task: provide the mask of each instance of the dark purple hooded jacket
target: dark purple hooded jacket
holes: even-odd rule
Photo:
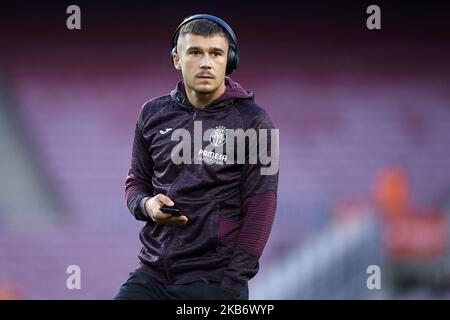
[[[140,269],[163,283],[180,284],[201,280],[220,282],[222,287],[238,293],[243,285],[258,272],[258,262],[269,236],[276,210],[278,178],[278,172],[273,175],[261,175],[262,163],[249,164],[247,159],[245,164],[193,164],[198,150],[192,150],[192,164],[174,164],[171,160],[171,151],[179,141],[171,141],[171,133],[179,127],[193,132],[194,121],[201,121],[203,131],[220,126],[229,129],[274,129],[273,124],[265,111],[254,102],[254,95],[226,76],[226,91],[222,96],[203,109],[195,108],[187,99],[182,81],[170,94],[150,100],[142,106],[137,121],[133,146],[131,166],[125,184],[126,204],[136,219],[147,221],[139,236],[143,246],[139,256],[141,263]],[[157,224],[147,216],[143,205],[146,199],[160,193],[167,195],[189,220],[185,225],[178,226]],[[209,145],[210,141],[203,141],[202,149]],[[172,131],[163,135],[171,127]],[[270,151],[270,138],[267,146]]]

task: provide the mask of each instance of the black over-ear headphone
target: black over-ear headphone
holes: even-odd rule
[[[178,38],[180,28],[191,21],[199,19],[206,19],[214,22],[218,24],[225,30],[228,35],[229,41],[229,46],[227,60],[226,73],[227,75],[231,74],[235,70],[236,70],[239,64],[239,52],[236,35],[230,26],[223,20],[215,16],[207,14],[197,14],[187,18],[178,26],[173,35],[172,41],[171,58],[173,53],[176,53],[176,49]]]

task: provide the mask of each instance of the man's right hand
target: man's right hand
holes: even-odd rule
[[[185,215],[180,215],[180,216],[164,213],[159,210],[164,204],[170,207],[174,206],[174,202],[168,197],[162,194],[159,194],[155,196],[147,199],[144,204],[145,210],[148,216],[154,221],[159,224],[163,224],[180,225],[187,223],[188,219]]]

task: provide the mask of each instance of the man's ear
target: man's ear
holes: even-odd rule
[[[179,63],[180,58],[178,54],[179,53],[173,52],[175,53],[172,53],[173,62],[174,66],[177,70],[181,71],[181,67],[180,62]]]

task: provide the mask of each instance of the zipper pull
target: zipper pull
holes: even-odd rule
[[[209,280],[204,277],[201,277],[201,280],[208,284],[210,283]]]
[[[197,116],[197,112],[195,111],[193,114],[192,118],[194,119],[192,120],[195,120]]]

